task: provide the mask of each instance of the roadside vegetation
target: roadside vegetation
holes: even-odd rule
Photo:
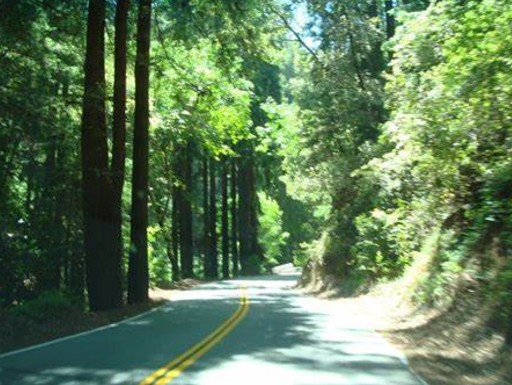
[[[190,279],[213,279],[265,273],[277,265],[292,262],[304,268],[302,283],[315,291],[355,297],[383,283],[401,282],[400,298],[418,308],[444,312],[477,297],[486,308],[480,327],[490,329],[504,345],[512,343],[512,42],[510,35],[512,4],[509,0],[181,1],[102,1],[0,0],[0,317],[25,317],[38,322],[61,312],[95,312],[148,303],[148,289]]]
[[[268,103],[278,106],[283,97],[279,69],[299,46],[289,40],[285,21],[294,17],[291,5],[255,2],[103,1],[0,1],[1,69],[0,136],[0,309],[9,312],[43,318],[72,305],[85,311],[101,311],[148,301],[148,288],[194,278],[211,279],[264,272],[279,263],[290,262],[300,242],[313,239],[313,230],[304,235],[300,225],[308,215],[306,205],[290,196],[281,180],[283,156],[275,151],[278,140],[274,129],[266,127],[269,120]]]
[[[335,283],[341,283],[344,294],[353,294],[376,283],[400,277],[406,270],[411,281],[407,295],[417,303],[443,307],[456,300],[460,288],[469,283],[484,295],[485,302],[493,304],[493,324],[511,341],[512,291],[510,269],[512,167],[510,153],[511,79],[509,72],[512,47],[505,37],[512,17],[512,6],[506,1],[439,1],[429,5],[421,2],[409,2],[394,12],[398,21],[396,33],[375,28],[375,19],[362,12],[347,16],[345,7],[340,5],[338,17],[353,25],[367,25],[352,37],[362,45],[352,58],[330,40],[351,32],[350,28],[335,24],[329,26],[333,31],[323,39],[333,49],[327,50],[324,67],[332,60],[337,67],[344,58],[356,72],[352,78],[353,93],[337,86],[346,73],[332,83],[331,71],[320,77],[312,91],[318,93],[308,100],[318,100],[323,94],[341,104],[324,103],[321,108],[301,111],[310,121],[312,146],[305,160],[311,162],[323,156],[322,162],[314,162],[315,173],[328,183],[330,204],[329,225],[315,247],[306,274],[322,277],[333,276]],[[382,45],[385,67],[374,73],[364,67],[375,53],[373,39],[384,39],[386,31],[389,38]],[[327,178],[334,172],[341,173],[340,178]],[[326,18],[335,16],[335,9],[330,9]],[[335,148],[324,148],[338,141]],[[337,122],[336,131],[330,122]]]

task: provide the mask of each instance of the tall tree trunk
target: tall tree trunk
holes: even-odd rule
[[[260,266],[262,261],[262,253],[258,241],[258,200],[256,192],[256,184],[254,172],[254,163],[253,156],[254,148],[252,143],[246,141],[243,145],[241,156],[239,163],[238,187],[239,193],[239,217],[240,259],[242,274],[246,275],[259,273]]]
[[[60,269],[60,250],[57,250],[62,241],[58,236],[60,235],[58,231],[59,226],[56,212],[59,207],[57,200],[56,194],[60,191],[55,188],[56,184],[55,176],[56,174],[57,150],[57,137],[53,137],[47,147],[46,157],[43,168],[44,172],[44,178],[40,183],[41,185],[34,197],[34,201],[33,206],[39,208],[35,213],[34,220],[31,222],[35,228],[40,228],[34,235],[41,249],[41,256],[36,260],[37,262],[34,267],[34,274],[37,279],[37,291],[58,290],[60,285],[60,278],[58,273]],[[45,215],[40,215],[39,210],[44,210]],[[48,230],[44,232],[39,231],[44,228]]]
[[[386,31],[387,39],[391,38],[395,35],[395,31],[396,27],[395,17],[392,12],[394,7],[393,2],[393,0],[385,0],[386,25]]]
[[[239,231],[238,224],[238,215],[237,192],[237,175],[236,160],[232,158],[231,165],[231,189],[230,193],[231,197],[231,241],[233,272],[233,276],[237,276],[239,272],[239,265],[238,242],[238,235]]]
[[[172,216],[171,243],[170,248],[168,248],[170,259],[172,271],[172,281],[179,281],[181,278],[181,273],[178,261],[179,253],[179,216],[180,218],[179,209],[179,187],[173,185],[172,190]]]
[[[115,26],[114,78],[112,142],[112,156],[110,178],[110,187],[111,197],[109,222],[111,229],[110,238],[111,248],[111,258],[112,278],[116,297],[115,301],[119,303],[123,301],[122,294],[123,290],[122,283],[123,257],[122,214],[122,194],[125,176],[126,140],[126,86],[127,64],[127,24],[129,5],[129,0],[118,0],[116,5]]]
[[[105,28],[105,16],[106,4],[105,0],[90,0],[88,15],[84,90],[82,124],[82,161],[83,183],[84,242],[86,269],[86,276],[90,310],[104,310],[116,307],[121,305],[122,293],[119,288],[113,263],[111,233],[112,226],[109,222],[110,204],[110,192],[107,173],[108,169],[108,155],[105,104],[104,34]]]
[[[209,182],[210,186],[209,195],[209,221],[210,229],[209,227],[210,237],[210,269],[208,272],[208,278],[218,278],[218,262],[217,239],[217,202],[216,195],[217,197],[216,178],[216,171],[215,162],[212,158],[210,162],[209,175]]]
[[[182,151],[182,155],[180,158],[182,161],[179,166],[183,169],[181,186],[182,192],[181,197],[180,220],[181,227],[180,232],[180,243],[181,273],[183,278],[191,278],[193,275],[193,233],[192,210],[192,146],[191,140],[188,140],[186,146],[185,151]]]
[[[47,161],[48,181],[50,185],[48,193],[52,196],[51,208],[52,214],[52,236],[49,243],[50,247],[50,265],[49,288],[58,290],[61,286],[63,259],[63,252],[62,247],[65,241],[64,231],[62,218],[63,214],[63,207],[61,203],[63,200],[63,193],[62,186],[55,191],[54,187],[59,185],[57,178],[57,174],[60,161],[59,153],[57,145],[57,141],[62,139],[56,137],[50,147]]]
[[[176,282],[180,280],[180,271],[177,256],[174,252],[173,248],[173,244],[170,236],[166,236],[165,238],[166,242],[166,246],[168,258],[171,265],[171,281]]]
[[[68,257],[67,266],[68,270],[67,275],[66,286],[70,292],[77,300],[82,305],[84,301],[84,275],[85,269],[83,256],[80,249],[77,244],[76,246],[75,244]],[[89,299],[89,306],[91,303]]]
[[[372,76],[379,78],[386,66],[386,61],[383,54],[382,49],[382,43],[383,43],[380,39],[376,39],[375,41],[371,43],[371,50],[368,54],[363,63],[363,67],[368,69]],[[372,0],[369,6],[368,12],[368,16],[372,18],[378,18],[380,15],[380,11],[378,3],[381,0]]]
[[[133,160],[132,197],[131,224],[131,241],[128,280],[128,302],[133,304],[148,301],[148,295],[149,283],[147,229],[148,223],[148,167],[149,145],[149,63],[150,41],[151,11],[151,0],[139,0],[137,28],[137,47],[135,71],[135,114]]]
[[[208,156],[205,151],[203,155],[202,173],[203,191],[203,235],[203,257],[204,274],[206,278],[210,275],[211,267],[211,258],[210,235],[210,219],[209,204],[208,161]]]
[[[73,296],[78,305],[83,305],[85,300],[85,264],[83,248],[83,241],[74,235],[75,229],[82,225],[82,218],[77,215],[77,210],[82,209],[82,203],[76,200],[76,191],[80,186],[81,181],[73,178],[72,182],[63,192],[62,198],[59,198],[59,202],[67,201],[71,203],[67,205],[61,205],[63,220],[65,242],[67,252],[64,255],[63,267],[64,273],[64,283],[66,288]],[[72,149],[66,146],[62,146],[59,150],[59,159],[58,164],[65,165],[69,164],[72,155],[68,152]],[[67,86],[63,95],[67,96]],[[64,168],[60,171],[64,172]]]
[[[229,266],[229,223],[228,218],[229,214],[228,199],[228,160],[223,157],[222,164],[221,187],[222,202],[221,205],[221,220],[222,264],[222,274],[223,278],[229,278],[230,269]]]
[[[114,80],[113,109],[113,134],[112,157],[112,162],[111,166],[114,191],[116,201],[120,201],[124,180],[126,145],[126,86],[127,64],[127,22],[129,6],[129,0],[118,0],[116,8],[115,25]]]
[[[430,0],[402,0],[402,5],[406,7],[404,8],[408,11],[417,11],[424,10],[433,2]]]

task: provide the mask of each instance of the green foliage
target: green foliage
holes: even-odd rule
[[[286,241],[290,234],[284,231],[283,230],[283,212],[277,202],[263,192],[258,193],[259,198],[261,212],[259,216],[260,230],[258,235],[260,244],[261,244],[264,250],[265,260],[267,266],[272,266],[285,263],[290,262],[291,256],[285,254],[285,249]]]
[[[312,211],[321,219],[323,230],[328,230],[331,241],[323,257],[327,271],[348,276],[353,270],[355,258],[352,250],[357,238],[355,219],[374,205],[374,187],[355,172],[369,160],[374,152],[373,145],[378,133],[378,126],[385,116],[383,105],[383,84],[380,72],[383,68],[383,57],[380,47],[384,36],[375,17],[377,13],[366,3],[351,1],[336,4],[322,0],[308,1],[309,10],[316,21],[315,32],[319,33],[319,48],[314,61],[297,66],[297,73],[290,92],[298,105],[300,122],[295,131],[295,140],[286,151],[288,172],[284,180],[292,193],[314,202]]]
[[[0,12],[3,16],[0,21],[0,65],[2,72],[0,79],[0,230],[0,296],[5,304],[20,301],[59,286],[60,268],[67,264],[68,273],[62,283],[77,293],[83,291],[83,282],[80,278],[81,264],[81,210],[79,154],[79,129],[80,115],[78,105],[81,94],[81,71],[83,63],[81,34],[84,30],[84,22],[81,18],[81,7],[77,2],[66,6],[43,4],[38,5],[27,1],[12,2],[0,0]]]
[[[310,46],[306,52],[288,38],[280,17],[292,17],[296,2],[261,2],[255,1],[205,2],[195,1],[155,2],[151,60],[151,87],[149,272],[153,283],[171,280],[170,262],[180,258],[173,231],[179,228],[179,218],[172,218],[173,194],[179,190],[192,205],[194,272],[203,275],[200,254],[204,252],[201,171],[201,157],[245,166],[246,175],[257,175],[246,197],[252,209],[260,208],[258,238],[267,259],[247,254],[247,271],[260,274],[265,267],[293,260],[299,266],[314,258],[325,274],[342,276],[348,292],[373,281],[396,277],[423,257],[428,247],[429,267],[418,274],[417,300],[438,303],[451,294],[462,271],[469,268],[471,255],[484,255],[471,267],[473,276],[490,281],[490,258],[483,250],[498,238],[506,255],[512,246],[512,41],[509,37],[512,20],[512,2],[505,0],[413,0],[386,14],[385,1],[306,0],[310,20],[300,33]],[[0,295],[3,307],[20,301],[15,311],[32,316],[68,306],[52,289],[64,287],[79,295],[84,292],[81,214],[79,133],[85,27],[83,1],[60,6],[58,2],[0,1],[0,68],[0,242]],[[495,282],[500,303],[509,308],[510,266],[507,262]],[[128,139],[131,143],[134,78],[128,75]],[[110,84],[114,69],[111,41],[107,41],[106,78]],[[394,37],[387,39],[386,23],[396,14],[399,26]],[[123,208],[123,237],[129,236],[126,193]],[[259,221],[253,220],[250,234],[256,234]],[[129,176],[133,162],[128,158],[126,172]],[[190,167],[189,181],[184,175],[185,166]],[[43,293],[35,302],[23,301]],[[131,189],[129,177],[124,191]],[[107,29],[112,32],[110,14]]]
[[[308,176],[304,178],[304,149],[301,142],[301,120],[299,116],[299,107],[295,104],[284,102],[280,104],[270,98],[261,106],[268,118],[264,127],[259,127],[258,133],[259,143],[256,149],[263,165],[268,172],[264,186],[268,195],[278,203],[283,212],[282,219],[283,231],[289,234],[282,252],[289,257],[305,259],[304,249],[301,244],[311,242],[317,235],[317,229],[326,218],[329,207],[328,198],[324,191],[319,188],[317,179]],[[285,88],[284,93],[290,92]]]
[[[508,239],[510,210],[509,196],[511,178],[508,134],[510,125],[508,119],[512,100],[508,85],[512,79],[505,64],[512,53],[505,31],[512,18],[512,6],[507,2],[499,1],[467,2],[463,5],[455,1],[442,1],[422,12],[402,15],[403,24],[392,43],[394,54],[387,90],[392,111],[391,118],[384,126],[380,140],[385,149],[391,147],[387,153],[370,161],[367,168],[370,178],[374,178],[381,187],[381,203],[387,207],[386,212],[396,217],[397,221],[387,232],[396,243],[398,256],[417,250],[431,229],[441,225],[445,228],[443,237],[451,237],[450,242],[442,238],[436,264],[440,268],[427,279],[432,288],[425,291],[427,297],[439,298],[441,294],[435,292],[436,288],[445,287],[460,271],[461,263],[479,243],[488,243],[490,234]]]
[[[246,274],[251,275],[259,275],[267,272],[267,270],[262,261],[260,257],[256,255],[251,255],[248,259],[247,257],[246,266]]]
[[[510,323],[512,320],[512,263],[510,260],[505,267],[498,273],[490,295],[492,300],[496,301],[499,310],[498,321],[503,328],[509,328],[508,332],[510,333]]]
[[[300,267],[304,267],[308,262],[310,260],[311,254],[312,253],[308,253],[308,248],[309,244],[305,242],[304,242],[299,245],[299,248],[295,249],[295,251],[293,254],[293,261],[294,266]]]
[[[467,246],[459,242],[457,234],[452,231],[444,231],[446,232],[434,233],[435,244],[430,246],[430,250],[427,252],[430,259],[427,269],[418,279],[419,281],[415,288],[414,297],[419,302],[433,304],[440,306],[445,306],[452,300],[457,288],[460,275],[464,268],[464,261],[468,251]]]
[[[171,271],[168,257],[166,254],[166,245],[165,240],[158,239],[158,233],[162,231],[158,226],[152,226],[148,228],[148,241],[149,245],[148,252],[148,257],[150,280],[151,285],[171,282]]]
[[[358,233],[357,241],[353,247],[351,252],[355,257],[357,267],[362,273],[367,275],[368,279],[373,280],[384,277],[392,277],[402,272],[404,266],[408,261],[403,256],[399,259],[397,243],[393,236],[397,224],[393,217],[380,210],[376,209],[369,214],[364,214],[359,216],[355,219],[355,223]]]
[[[512,100],[507,83],[512,80],[507,70],[500,63],[512,54],[512,47],[504,37],[506,27],[512,19],[512,8],[509,3],[501,1],[468,2],[463,5],[455,1],[443,1],[420,13],[402,15],[403,24],[393,42],[393,73],[389,78],[388,88],[389,102],[393,112],[389,121],[385,124],[381,141],[393,149],[381,157],[372,160],[369,165],[383,189],[385,202],[399,218],[399,223],[417,239],[416,244],[405,248],[416,249],[428,230],[439,225],[454,229],[453,243],[463,245],[457,250],[440,250],[438,263],[442,271],[432,276],[434,287],[439,287],[458,271],[459,261],[464,253],[468,256],[471,244],[488,241],[487,234],[500,232],[502,237],[508,238],[507,221],[510,216],[509,189],[511,178],[507,135],[509,124],[507,118]]]
[[[23,302],[10,310],[15,315],[28,318],[35,321],[41,321],[47,319],[56,318],[71,311],[77,311],[78,309],[76,304],[76,300],[74,300],[68,295],[59,291],[48,291],[40,294],[37,298]]]
[[[299,123],[291,121],[298,134],[285,157],[290,165],[284,178],[290,190],[304,201],[326,193],[329,206],[322,229],[328,233],[308,251],[315,254],[324,273],[341,275],[346,280],[358,283],[396,277],[423,258],[425,244],[431,244],[431,234],[439,234],[429,256],[428,268],[418,273],[417,300],[439,304],[452,295],[464,270],[475,276],[482,274],[471,261],[497,238],[509,249],[512,237],[511,216],[512,167],[510,163],[512,115],[511,41],[508,37],[512,16],[512,3],[502,0],[467,1],[447,0],[430,3],[421,1],[409,2],[395,10],[400,25],[394,37],[385,42],[379,12],[370,6],[345,2],[337,4],[316,0],[308,2],[310,12],[317,18],[312,27],[318,38],[317,61],[301,61],[291,93],[300,107]],[[488,266],[487,257],[479,256],[480,266]],[[393,53],[389,58],[383,48]]]

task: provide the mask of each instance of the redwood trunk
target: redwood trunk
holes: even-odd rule
[[[180,158],[181,160],[179,167],[182,167],[181,196],[180,221],[181,226],[180,231],[180,250],[181,274],[183,278],[191,278],[193,275],[193,233],[192,210],[192,144],[189,139],[185,150]]]
[[[86,269],[86,279],[88,291],[89,305],[91,310],[103,310],[119,307],[122,303],[122,295],[120,277],[120,271],[116,270],[118,266],[115,254],[115,244],[112,238],[115,226],[111,219],[112,207],[112,197],[109,179],[107,136],[105,105],[105,66],[104,41],[106,0],[90,0],[88,15],[84,90],[82,124],[82,142],[83,202],[84,224],[84,245]]]
[[[179,265],[178,261],[179,255],[179,203],[179,192],[177,186],[173,185],[172,190],[172,214],[171,245],[169,249],[170,255],[170,259],[172,270],[172,277],[173,281],[179,281],[181,278],[181,274]]]
[[[122,272],[123,248],[122,223],[122,196],[125,174],[126,142],[126,86],[127,64],[127,22],[129,6],[129,0],[117,0],[115,23],[115,50],[114,54],[115,60],[114,65],[115,69],[114,78],[112,142],[112,158],[110,178],[110,186],[111,198],[109,223],[111,224],[111,240],[112,248],[111,252],[113,275],[113,284],[115,288],[116,302],[122,304]]]
[[[386,23],[386,30],[387,38],[390,39],[395,35],[396,26],[395,17],[393,14],[393,10],[394,6],[392,0],[385,0]]]
[[[255,274],[259,273],[260,266],[262,259],[261,249],[258,242],[258,202],[256,192],[256,183],[254,171],[254,164],[253,155],[254,149],[252,143],[246,142],[244,145],[239,163],[239,176],[238,180],[239,200],[239,229],[240,251],[240,259],[242,274],[247,275]]]
[[[206,152],[203,156],[202,172],[203,192],[203,248],[203,259],[204,274],[206,278],[210,273],[211,267],[211,258],[210,251],[211,253],[210,240],[210,227],[209,208],[208,201],[209,203],[208,173],[208,158]]]
[[[239,231],[238,226],[238,213],[237,190],[237,174],[236,161],[237,160],[233,159],[231,165],[231,189],[230,193],[231,197],[231,242],[233,271],[233,275],[237,276],[239,272],[239,265],[238,242],[238,235]]]
[[[212,159],[210,163],[209,174],[210,189],[209,194],[210,197],[209,202],[209,218],[210,230],[209,228],[210,236],[210,257],[211,259],[210,268],[208,272],[208,278],[218,278],[218,262],[217,239],[217,205],[216,198],[217,194],[216,177],[216,172],[215,161]]]
[[[148,242],[147,237],[148,215],[148,166],[149,144],[149,63],[150,41],[151,11],[151,0],[139,0],[137,34],[137,47],[135,71],[135,114],[133,158],[132,198],[131,221],[131,241],[128,280],[128,303],[139,303],[148,301],[149,278],[148,267]]]
[[[229,266],[229,227],[228,216],[229,212],[228,201],[228,170],[227,159],[224,158],[222,164],[221,187],[222,202],[221,207],[221,238],[222,246],[221,244],[222,252],[222,274],[223,278],[229,278],[230,269]]]

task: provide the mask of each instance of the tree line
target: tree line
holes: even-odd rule
[[[149,283],[200,277],[209,279],[259,273],[270,264],[291,259],[291,249],[298,247],[299,236],[291,242],[287,234],[305,212],[283,216],[282,203],[302,208],[302,204],[285,193],[284,185],[273,176],[279,174],[282,157],[266,154],[259,148],[266,137],[262,130],[269,118],[263,106],[270,99],[281,102],[279,70],[273,59],[287,28],[274,29],[269,4],[254,2],[163,2],[118,0],[114,2],[103,0],[77,1],[66,3],[25,0],[17,2],[0,1],[2,46],[0,57],[6,76],[2,80],[0,147],[1,169],[0,297],[2,306],[13,307],[47,292],[58,291],[84,301],[90,310],[105,310],[148,300]],[[271,35],[278,40],[266,47]]]

